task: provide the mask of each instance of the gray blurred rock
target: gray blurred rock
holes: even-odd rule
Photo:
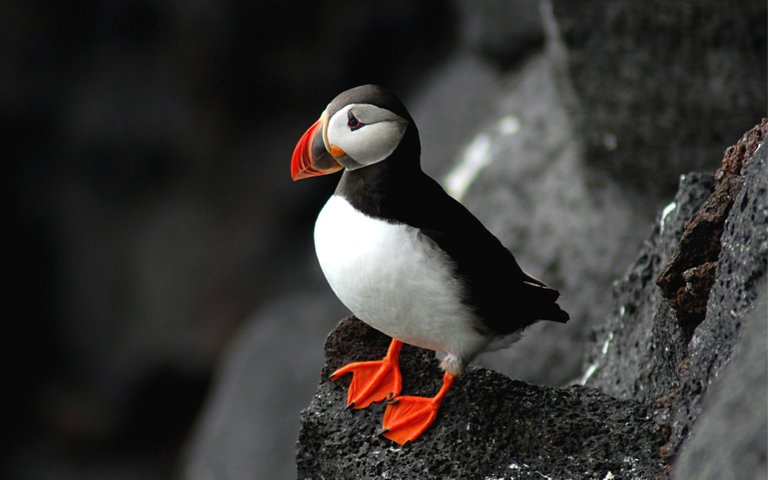
[[[501,96],[502,86],[499,73],[492,65],[475,54],[464,49],[456,52],[442,64],[436,67],[405,101],[419,129],[422,151],[422,169],[437,179],[445,175],[456,162],[462,150],[469,144],[480,129],[487,125],[489,113],[495,116],[497,100]]]
[[[464,44],[501,69],[507,69],[543,45],[545,38],[540,11],[539,2],[526,0],[455,0],[459,18],[459,30]]]
[[[332,382],[327,377],[332,371],[350,361],[381,358],[386,350],[389,338],[351,317],[339,324],[326,343],[326,363],[314,400],[302,414],[302,426],[297,455],[298,479],[355,479],[359,478],[422,479],[466,479],[615,478],[645,480],[664,472],[659,455],[660,439],[653,432],[648,411],[635,402],[617,400],[593,390],[577,386],[558,389],[527,384],[479,367],[470,368],[456,383],[444,401],[436,422],[412,444],[400,447],[379,435],[384,407],[378,404],[364,410],[345,409],[347,380]],[[442,376],[432,352],[406,346],[400,355],[405,394],[430,395],[437,391]]]
[[[569,53],[569,68],[580,103],[580,126],[586,139],[588,163],[611,173],[627,184],[652,192],[657,199],[672,194],[678,174],[694,170],[711,170],[723,148],[749,128],[765,113],[766,97],[765,81],[766,55],[766,3],[761,0],[726,2],[715,0],[698,0],[682,2],[617,0],[593,0],[587,1],[551,0],[556,18]]]
[[[229,480],[254,478],[275,479],[295,478],[294,447],[299,429],[299,412],[309,402],[316,383],[316,371],[323,363],[322,342],[334,323],[345,312],[339,303],[330,302],[327,295],[313,291],[313,282],[306,280],[301,289],[269,304],[252,316],[223,360],[214,391],[209,399],[188,446],[182,467],[182,477],[188,480]]]

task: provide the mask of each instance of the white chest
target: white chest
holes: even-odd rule
[[[320,265],[330,285],[340,300],[360,319],[388,335],[421,347],[458,354],[481,349],[486,340],[473,329],[474,316],[470,309],[461,302],[461,283],[454,277],[448,256],[429,238],[420,234],[418,230],[407,225],[390,223],[367,216],[355,209],[342,197],[332,196],[321,212],[315,225],[315,246]]]

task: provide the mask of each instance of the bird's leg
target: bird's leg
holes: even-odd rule
[[[453,374],[446,372],[443,379],[443,383],[437,394],[430,398],[426,397],[408,396],[397,397],[394,402],[387,406],[383,421],[383,436],[402,445],[412,442],[422,434],[431,424],[435,420],[440,404],[456,378]]]
[[[352,373],[353,377],[349,387],[347,398],[347,407],[357,409],[366,408],[375,402],[383,401],[388,398],[393,398],[400,394],[402,386],[402,379],[399,367],[399,356],[403,343],[393,338],[386,355],[382,360],[351,363],[335,371],[330,378],[335,381],[347,373]]]

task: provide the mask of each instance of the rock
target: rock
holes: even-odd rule
[[[715,279],[715,269],[721,248],[721,237],[726,219],[737,195],[742,187],[742,165],[754,153],[768,128],[768,120],[764,120],[761,125],[756,126],[744,135],[737,144],[727,149],[721,168],[714,174],[717,181],[715,189],[704,204],[686,224],[677,250],[664,266],[656,282],[661,287],[664,297],[668,299],[685,329],[691,331],[703,320],[710,291]]]
[[[709,296],[705,318],[696,328],[685,352],[687,357],[679,368],[680,384],[680,400],[673,406],[672,431],[669,446],[670,452],[678,452],[701,413],[702,403],[707,398],[709,385],[720,375],[722,370],[729,362],[735,347],[744,337],[741,331],[755,307],[760,287],[764,292],[766,275],[768,271],[768,140],[763,140],[758,149],[747,161],[742,172],[743,186],[734,200],[733,207],[729,213],[721,239],[722,249],[718,261],[716,277]],[[741,382],[747,387],[762,388],[742,378]],[[768,122],[763,122],[764,134],[768,131]]]
[[[634,399],[648,405],[670,393],[670,384],[674,384],[677,377],[675,369],[684,356],[686,336],[680,327],[674,312],[661,295],[655,282],[660,270],[675,250],[686,222],[706,200],[714,189],[714,177],[709,174],[692,173],[681,177],[679,190],[674,200],[658,218],[652,235],[643,246],[637,260],[620,281],[615,284],[613,294],[614,310],[605,323],[596,328],[596,342],[588,348],[585,370],[590,373],[586,379],[586,384],[618,398]]]
[[[510,68],[532,52],[536,51],[544,42],[545,38],[539,3],[523,0],[455,0],[455,4],[458,11],[459,31],[462,37],[462,43],[503,70]]]
[[[374,478],[407,479],[413,478],[432,479],[508,478],[512,479],[569,478],[597,478],[651,479],[664,471],[658,451],[661,441],[653,431],[648,411],[636,402],[617,400],[595,390],[577,386],[558,388],[529,385],[480,367],[473,367],[460,377],[444,401],[436,422],[413,444],[401,447],[378,435],[385,405],[379,404],[364,410],[345,409],[348,378],[332,383],[327,377],[332,371],[350,361],[380,358],[385,353],[389,338],[351,317],[340,323],[326,341],[326,362],[317,391],[309,407],[302,412],[302,425],[297,454],[298,479]],[[433,353],[406,345],[401,355],[401,365],[404,378],[404,392],[417,395],[433,395],[442,377]]]
[[[618,398],[632,399],[655,408],[656,431],[667,441],[661,453],[672,465],[698,421],[716,423],[724,413],[716,408],[710,422],[701,407],[707,400],[712,382],[724,373],[735,347],[743,341],[742,327],[753,318],[765,318],[765,311],[754,313],[758,295],[763,292],[768,264],[768,172],[767,166],[768,140],[764,140],[754,148],[739,175],[735,169],[731,174],[739,176],[740,189],[732,192],[729,200],[715,185],[714,177],[698,174],[684,177],[675,202],[663,216],[636,263],[615,289],[617,310],[597,332],[597,342],[591,347],[586,369],[589,374],[586,384]],[[687,324],[653,284],[657,277],[669,259],[694,258],[687,250],[707,251],[716,242],[719,251],[703,318],[699,323]],[[714,405],[754,401],[753,388],[759,391],[766,386],[753,378],[765,378],[748,369],[743,370],[727,369],[730,378],[721,381],[733,386],[730,401],[715,393]],[[695,227],[701,218],[707,218],[707,212],[720,211],[717,201],[726,201],[724,224],[722,228]],[[728,149],[723,164],[723,170],[728,170],[732,157]],[[702,228],[706,235],[684,235],[697,228]],[[700,268],[713,271],[708,256]],[[764,138],[768,125],[764,120],[759,127]],[[698,437],[698,450],[706,448],[704,438]],[[737,452],[730,450],[724,454],[725,461]],[[739,478],[754,478],[748,473],[740,472]],[[755,129],[743,138],[754,138]],[[694,468],[689,459],[685,469]]]
[[[586,2],[552,0],[553,11],[569,53],[569,69],[579,101],[580,123],[587,145],[587,158],[591,165],[609,172],[624,183],[653,193],[656,198],[672,194],[675,178],[681,173],[693,170],[710,170],[723,148],[749,128],[765,113],[766,91],[764,87],[766,48],[766,3],[760,0],[749,0],[737,4],[706,0],[686,2],[593,0]]]
[[[314,282],[307,280],[302,291],[275,301],[256,312],[250,319],[223,361],[216,388],[210,397],[186,449],[183,465],[183,478],[190,480],[218,480],[252,478],[295,478],[294,446],[299,430],[299,413],[307,404],[312,396],[318,366],[323,362],[321,343],[333,323],[344,311],[339,304],[329,304],[326,295],[315,287],[319,282],[317,277]],[[301,345],[301,351],[297,353],[296,345]]]
[[[766,460],[768,425],[766,402],[768,395],[768,367],[766,363],[768,330],[768,306],[765,281],[755,289],[758,295],[753,309],[745,315],[743,322],[742,339],[736,347],[731,361],[709,387],[709,393],[703,402],[698,422],[692,427],[690,437],[684,444],[672,472],[672,479],[707,479],[730,480],[747,479],[766,480]]]

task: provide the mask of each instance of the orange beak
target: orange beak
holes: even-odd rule
[[[297,181],[303,179],[333,173],[338,171],[343,168],[326,149],[323,139],[322,131],[324,127],[326,115],[324,113],[321,118],[313,124],[309,128],[302,136],[298,142],[293,152],[291,164],[291,176],[293,181]]]

